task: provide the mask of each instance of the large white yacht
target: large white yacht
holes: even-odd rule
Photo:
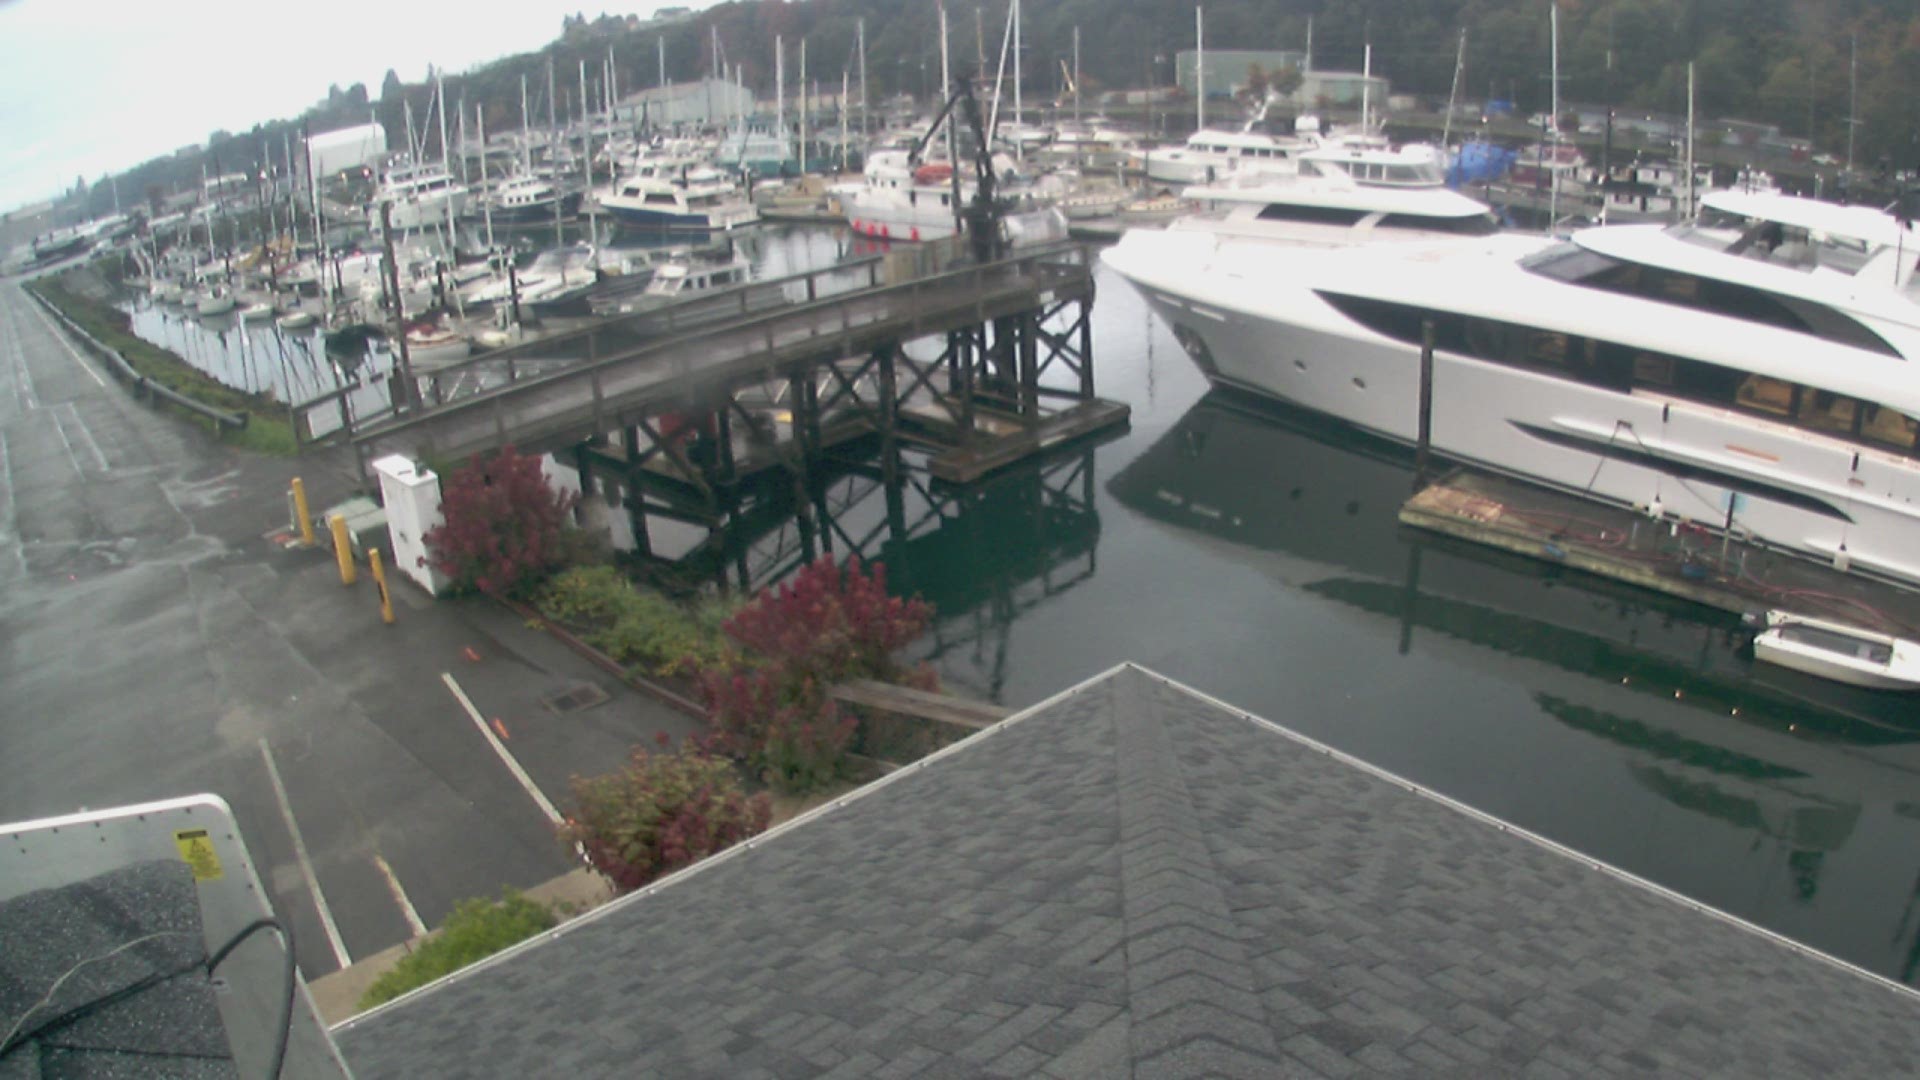
[[[1669,227],[1634,225],[1584,229],[1567,242],[1510,234],[1418,245],[1378,245],[1314,251],[1193,232],[1132,230],[1102,258],[1139,288],[1209,377],[1307,406],[1403,443],[1416,438],[1422,341],[1434,345],[1432,445],[1456,459],[1648,511],[1730,528],[1766,543],[1908,583],[1920,583],[1920,316],[1914,277],[1920,234],[1888,213],[1785,196],[1728,191],[1709,194],[1696,221]]]

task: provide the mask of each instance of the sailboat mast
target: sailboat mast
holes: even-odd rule
[[[1196,103],[1196,130],[1205,129],[1205,104],[1206,94],[1203,8],[1197,5],[1195,9],[1196,21],[1195,97]]]
[[[1462,27],[1460,32],[1455,65],[1449,99],[1447,114],[1443,122],[1443,130],[1442,149],[1443,153],[1449,148],[1451,127],[1460,83],[1464,68],[1464,56],[1467,34],[1466,28]]]
[[[809,109],[807,75],[807,43],[804,37],[800,41],[799,60],[799,150],[797,162],[797,173],[802,176],[807,172],[809,127],[808,123]]]
[[[591,245],[597,245],[597,225],[592,196],[593,182],[593,136],[591,115],[588,109],[589,100],[584,58],[580,62],[581,104],[583,119],[586,123],[582,151],[584,159],[586,189],[583,195],[587,205],[589,226],[587,242]],[[553,190],[557,208],[564,208],[563,186],[556,184]],[[597,247],[592,257],[597,264]]]
[[[1550,6],[1550,86],[1549,147],[1552,154],[1549,166],[1549,207],[1548,231],[1551,235],[1558,228],[1557,199],[1561,177],[1559,147],[1559,89],[1557,32],[1558,22],[1558,7],[1557,2]]]
[[[783,152],[788,145],[787,131],[785,123],[784,41],[782,36],[777,34],[775,38],[776,82],[776,130]],[[746,132],[743,127],[740,133],[741,143],[741,155],[744,159],[746,147]]]
[[[445,99],[443,78],[440,70],[436,65],[435,73],[436,96],[438,100],[438,116],[440,141],[442,152],[442,170],[448,172],[450,182],[451,176],[449,154],[450,149],[447,136],[447,112]],[[456,199],[450,190],[445,198],[448,234],[447,239],[448,254],[452,255],[455,245],[455,225]]]
[[[481,146],[481,171],[483,182],[487,181],[486,156],[487,141],[484,123],[484,106],[476,104],[477,133]],[[490,257],[495,249],[495,238],[491,213],[492,196],[490,191],[482,199],[483,214],[488,251]],[[489,190],[492,184],[486,184]]]
[[[864,16],[856,20],[860,101],[860,129],[864,141],[868,134],[868,110],[869,106],[864,25]]]
[[[555,65],[550,57],[547,67],[548,83],[548,142],[549,170],[556,184],[560,183],[559,164],[560,139],[557,118],[557,99]],[[556,242],[565,245],[561,200],[555,199]],[[565,260],[561,259],[561,281],[565,284]]]
[[[1016,125],[1023,123],[1021,37],[1020,0],[1012,0],[1013,70],[1014,121]]]
[[[1076,127],[1081,123],[1081,104],[1080,29],[1077,24],[1073,27],[1072,40],[1073,62],[1073,94],[1074,120]]]
[[[1369,132],[1371,128],[1370,99],[1371,81],[1371,47],[1370,42],[1363,45],[1363,67],[1361,115],[1361,130],[1363,135]]]

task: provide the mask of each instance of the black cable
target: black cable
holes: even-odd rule
[[[261,917],[244,927],[212,954],[205,965],[209,977],[233,950],[259,930],[272,929],[278,932],[283,942],[286,961],[281,1021],[277,1035],[270,1070],[266,1075],[274,1080],[281,1076],[290,1035],[291,1019],[297,987],[293,937],[290,929],[271,917]]]
[[[15,1030],[0,1047],[0,1060],[31,1042],[41,1041],[41,1036],[69,1025],[112,1005],[199,968],[209,975],[242,943],[261,929],[276,929],[285,944],[286,958],[282,1014],[268,1076],[277,1080],[283,1071],[284,1059],[290,1037],[291,1020],[297,986],[293,939],[290,929],[271,917],[264,917],[249,923],[215,951],[212,955],[164,972],[157,972],[110,993],[85,1002],[32,1027]]]

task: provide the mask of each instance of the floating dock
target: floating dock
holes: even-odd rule
[[[1399,511],[1403,524],[1482,545],[1507,550],[1742,615],[1774,609],[1824,617],[1902,637],[1920,636],[1920,592],[1822,564],[1730,535],[1702,523],[1666,518],[1655,520],[1630,508],[1602,504],[1510,479],[1461,470],[1444,477],[1415,494]]]

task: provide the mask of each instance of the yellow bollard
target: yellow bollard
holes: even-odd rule
[[[377,589],[382,619],[385,624],[391,625],[397,622],[384,572],[380,548],[371,548],[368,553],[371,574]]]
[[[354,584],[357,577],[346,520],[344,516],[335,514],[329,521],[335,551],[343,584],[348,585]]]
[[[291,480],[291,488],[302,541],[305,546],[312,547],[315,543],[315,537],[312,525],[312,518],[302,479],[297,477]]]

